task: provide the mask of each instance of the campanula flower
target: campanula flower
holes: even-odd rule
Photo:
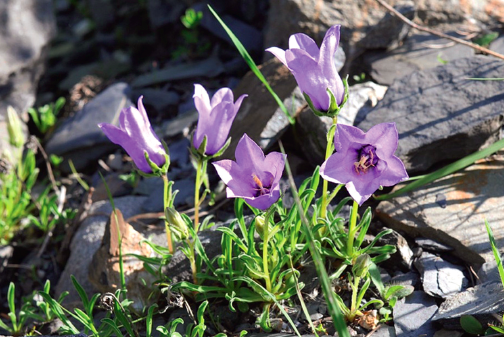
[[[346,188],[351,196],[360,206],[365,201],[381,186],[392,186],[409,178],[402,161],[394,155],[398,145],[398,134],[395,123],[381,123],[373,127],[366,133],[356,127],[338,124],[334,137],[335,153],[328,158],[321,166],[320,173],[323,178],[334,183],[346,184]]]
[[[272,152],[265,156],[262,150],[248,135],[244,134],[237,145],[235,153],[236,161],[228,160],[221,160],[213,163],[219,176],[227,186],[227,198],[242,198],[251,206],[262,210],[266,210],[279,199],[280,195],[279,181],[282,175],[285,163],[285,159],[284,155],[278,152]]]
[[[331,93],[334,97],[335,102],[339,107],[345,99],[345,87],[339,75],[334,62],[334,55],[339,44],[340,34],[340,25],[334,25],[326,33],[321,46],[320,51],[314,40],[305,34],[300,33],[289,36],[289,49],[283,50],[277,47],[272,47],[265,50],[273,54],[285,65],[291,70],[302,92],[309,97],[309,102],[317,111],[326,112],[333,109],[331,102]]]
[[[245,94],[240,96],[235,103],[232,91],[228,88],[221,88],[215,93],[211,100],[206,90],[199,84],[195,84],[195,92],[193,96],[195,105],[199,115],[196,131],[193,137],[193,146],[197,149],[199,149],[205,137],[207,138],[206,149],[203,149],[203,154],[211,156],[214,155],[222,149],[226,143],[232,123],[241,105],[243,100],[247,95]]]
[[[146,153],[151,163],[160,168],[166,165],[168,161],[168,156],[162,144],[157,136],[154,132],[149,121],[146,111],[142,102],[143,96],[140,96],[138,100],[138,109],[134,107],[129,107],[121,110],[119,117],[119,127],[106,123],[97,124],[108,138],[112,142],[121,146],[128,154],[132,159],[139,170],[150,175],[153,171],[152,165],[147,160]]]

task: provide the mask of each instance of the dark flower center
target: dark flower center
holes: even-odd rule
[[[271,174],[271,181],[267,184],[263,183],[256,174],[252,174],[252,178],[254,182],[254,188],[253,186],[254,193],[253,197],[258,197],[270,193],[271,186],[273,181],[273,178]]]
[[[375,166],[378,162],[378,158],[376,155],[376,148],[371,145],[364,145],[358,152],[358,161],[354,163],[355,170],[357,174],[366,173],[368,169]]]

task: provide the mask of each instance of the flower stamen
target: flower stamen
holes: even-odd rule
[[[254,190],[258,191],[257,196],[265,195],[270,193],[271,184],[268,186],[264,186],[261,180],[254,174],[252,174],[252,179],[253,179],[256,186],[254,189]]]
[[[354,162],[354,167],[357,174],[366,173],[369,168],[373,167],[377,164],[378,160],[378,159],[375,155],[376,148],[370,145],[366,145],[359,150],[359,157],[358,155],[359,160],[356,162]]]

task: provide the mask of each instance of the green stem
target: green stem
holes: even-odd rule
[[[348,237],[347,246],[347,254],[349,257],[353,257],[353,248],[357,218],[358,210],[358,203],[354,200],[349,223]]]
[[[193,283],[196,285],[198,285],[197,271],[196,263],[195,250],[195,246],[193,242],[188,238],[186,241],[186,242],[189,247],[189,251],[193,254],[191,258],[188,257],[190,261],[190,263],[193,279]]]
[[[265,283],[266,281],[266,288],[270,293],[272,288],[271,283],[271,279],[269,274],[268,259],[268,255],[269,233],[269,218],[271,214],[274,209],[273,205],[266,213],[264,226],[263,233],[264,240],[263,241],[263,270],[266,276]]]
[[[352,288],[352,293],[351,306],[350,315],[348,318],[351,323],[354,319],[356,314],[357,301],[357,298],[358,288],[360,280],[360,277],[354,276],[354,282]]]
[[[171,196],[169,192],[169,182],[167,177],[166,174],[163,174],[162,177],[164,184],[164,211],[170,204],[170,200]],[[172,238],[171,231],[169,227],[169,224],[167,220],[165,220],[165,226],[167,241],[168,249],[171,255],[172,254],[174,253]]]
[[[328,140],[326,148],[325,158],[326,162],[327,160],[331,155],[333,151],[333,145],[335,130],[336,128],[333,126],[337,125],[337,116],[336,116],[334,117],[333,118],[333,122],[328,135]],[[325,219],[327,212],[328,198],[327,200],[328,188],[328,181],[324,179],[323,180],[322,203],[321,207],[320,216],[320,217]]]
[[[197,163],[196,171],[195,188],[194,205],[195,209],[194,218],[194,228],[197,235],[199,228],[199,216],[200,196],[201,178],[202,164],[203,160],[198,158]]]

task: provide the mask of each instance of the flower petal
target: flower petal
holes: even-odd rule
[[[194,84],[195,90],[193,97],[196,109],[200,115],[204,114],[205,115],[209,115],[211,111],[211,106],[209,96],[207,92],[202,85],[198,84]]]
[[[398,145],[398,132],[395,123],[383,123],[373,126],[366,134],[366,139],[372,144],[376,147],[376,152],[379,157],[385,160],[394,155]]]
[[[235,116],[238,112],[244,99],[245,98],[249,96],[247,94],[243,94],[238,98],[234,104],[235,114]]]
[[[212,163],[221,179],[227,186],[227,198],[242,197],[252,197],[254,194],[253,186],[247,182],[252,178],[245,175],[243,171],[234,161],[230,160],[220,160]]]
[[[341,124],[337,124],[337,127],[335,131],[334,140],[335,149],[337,152],[344,151],[350,148],[356,149],[360,149],[362,145],[368,144],[365,138],[365,134],[363,131],[356,127]]]
[[[285,51],[285,56],[288,67],[293,74],[302,92],[306,93],[310,98],[316,108],[323,111],[327,111],[329,107],[330,99],[327,89],[329,86],[328,82],[317,63],[307,52],[301,49],[293,49]]]
[[[318,61],[320,51],[316,43],[312,38],[305,34],[301,33],[297,33],[290,36],[289,41],[289,49],[293,49],[295,48],[304,50],[316,61]]]
[[[264,170],[271,173],[274,178],[271,188],[276,188],[282,176],[284,169],[286,156],[284,154],[277,152],[270,152],[265,158],[263,165]]]
[[[266,194],[255,198],[244,198],[247,203],[251,206],[264,211],[266,210],[280,198],[280,193],[279,189],[275,189],[277,190],[273,190],[270,194]]]
[[[409,178],[407,172],[403,163],[399,158],[395,156],[391,156],[391,157],[387,159],[387,169],[382,172],[379,179],[380,185],[385,186],[392,186],[396,184]]]
[[[329,87],[334,95],[339,106],[343,100],[344,96],[344,86],[335,66],[334,61],[334,55],[339,44],[340,36],[340,25],[334,25],[326,33],[320,49],[320,55],[318,59],[318,64],[325,77],[328,81]]]
[[[222,102],[229,102],[233,103],[234,101],[233,93],[231,89],[227,88],[221,88],[214,94],[211,100],[211,107],[213,108],[218,104]]]
[[[207,145],[205,153],[208,155],[212,155],[218,152],[224,145],[228,137],[231,126],[236,114],[235,111],[233,102],[221,102],[215,106],[209,116],[201,115],[200,116],[194,137],[194,144],[197,149],[201,144],[205,135],[207,136]]]
[[[247,170],[250,174],[254,173],[256,174],[262,171],[262,164],[265,158],[264,154],[261,148],[245,133],[240,140],[236,148],[235,152],[235,156],[237,164],[241,167]]]
[[[287,66],[287,63],[285,59],[285,50],[283,50],[277,47],[271,47],[265,50],[271,53],[276,57],[286,66]]]
[[[356,152],[352,149],[342,152],[338,152],[330,156],[322,165],[320,169],[320,175],[326,180],[331,182],[345,184],[354,179],[356,174],[354,167],[354,164],[357,160],[357,156]]]

